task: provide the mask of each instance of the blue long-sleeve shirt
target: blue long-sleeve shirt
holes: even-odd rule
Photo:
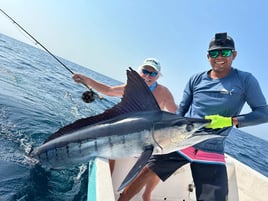
[[[177,114],[181,116],[203,118],[207,115],[213,115],[218,114],[227,117],[237,117],[239,123],[238,127],[250,126],[268,122],[268,106],[258,82],[254,76],[250,73],[242,71],[232,68],[229,75],[220,79],[213,79],[208,76],[208,71],[196,74],[190,78],[184,90],[183,97],[178,109]],[[202,150],[220,153],[224,153],[223,144],[224,137],[220,138],[211,139],[196,145],[195,147]],[[231,129],[232,128],[227,128],[223,129],[213,130],[210,131],[218,134],[222,136],[227,136]],[[249,105],[252,111],[247,114],[240,114],[241,111],[245,103]]]

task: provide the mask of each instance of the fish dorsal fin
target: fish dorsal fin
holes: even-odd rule
[[[160,110],[160,108],[157,102],[152,93],[147,85],[138,73],[131,68],[127,71],[127,84],[124,91],[124,94],[120,102],[113,107],[98,115],[80,119],[71,124],[61,128],[56,132],[49,137],[44,143],[56,138],[70,133],[78,129],[107,120],[120,115],[128,113],[145,111]]]
[[[149,88],[145,82],[138,73],[131,68],[130,67],[128,71],[127,69],[127,84],[125,88],[124,94],[122,98],[120,103],[118,104],[113,108],[111,109],[116,109],[120,108],[121,113],[137,112],[141,111],[145,111],[160,110],[159,106],[155,98]]]

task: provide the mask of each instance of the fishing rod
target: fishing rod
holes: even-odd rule
[[[74,72],[69,68],[60,60],[53,54],[44,46],[35,38],[28,32],[19,24],[11,17],[5,12],[0,8],[0,11],[8,18],[18,27],[31,38],[34,42],[40,46],[49,54],[59,63],[67,70],[72,74],[74,74]],[[95,100],[95,96],[96,96],[101,100],[104,98],[96,92],[90,87],[83,83],[84,86],[88,88],[88,91],[87,91],[82,94],[82,98],[84,102],[89,103],[93,102]]]

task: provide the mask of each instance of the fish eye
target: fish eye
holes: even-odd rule
[[[188,132],[192,131],[194,127],[193,124],[187,124],[186,127],[187,132]]]

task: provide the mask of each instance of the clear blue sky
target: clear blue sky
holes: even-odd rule
[[[34,0],[11,0],[0,2],[0,7],[6,12],[54,54],[96,71],[120,81],[125,82],[126,78],[125,70],[130,66],[136,69],[146,57],[155,57],[161,62],[163,75],[158,81],[170,89],[178,104],[181,98],[183,89],[189,77],[194,73],[205,70],[210,68],[206,55],[209,42],[216,32],[226,32],[234,38],[238,55],[232,66],[240,69],[252,72],[259,81],[267,100],[268,98],[268,67],[265,61],[268,57],[268,28],[267,24],[268,14],[267,10],[268,4],[266,0],[226,0],[222,1],[208,0],[96,0],[46,0],[42,1]],[[0,15],[0,32],[33,45],[4,15]],[[259,137],[268,140],[268,124],[245,128],[244,130]],[[249,112],[247,107],[242,112]]]

